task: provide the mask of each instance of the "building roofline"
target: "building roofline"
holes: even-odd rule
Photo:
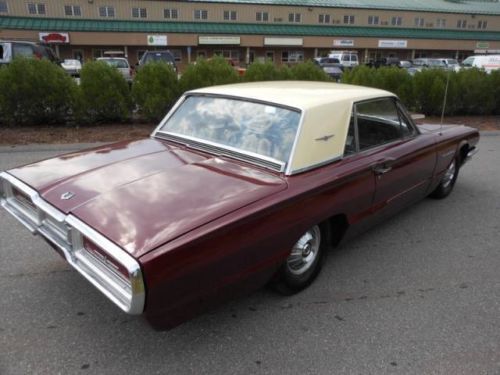
[[[424,12],[447,13],[464,14],[487,15],[500,15],[500,4],[499,0],[482,1],[478,0],[422,0],[418,1],[412,0],[358,0],[354,1],[350,0],[190,0],[190,2],[201,3],[235,4],[254,5],[277,6],[294,6],[315,7],[351,9],[373,9],[387,11],[405,11]]]

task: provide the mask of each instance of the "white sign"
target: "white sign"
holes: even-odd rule
[[[474,49],[474,54],[489,54],[487,53],[494,54],[500,54],[500,50],[496,50],[492,49],[490,50],[480,49],[476,49],[475,51]]]
[[[407,40],[379,40],[378,45],[379,48],[407,48]]]
[[[275,37],[265,37],[264,40],[264,45],[267,46],[303,46],[303,38],[297,38]]]
[[[69,43],[69,33],[49,32],[40,32],[39,35],[39,40],[44,43],[57,44],[64,44]]]
[[[167,46],[167,35],[148,35],[147,38],[147,45],[152,46]]]
[[[334,46],[345,47],[353,47],[354,45],[354,40],[334,40],[333,44]]]
[[[240,37],[238,36],[199,36],[198,40],[198,44],[201,45],[239,45],[240,43]]]

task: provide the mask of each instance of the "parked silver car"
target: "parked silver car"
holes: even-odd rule
[[[97,61],[102,61],[115,68],[121,73],[127,82],[131,83],[133,79],[133,69],[126,58],[116,57],[100,57],[102,58],[97,58]]]
[[[76,77],[80,77],[80,72],[82,68],[82,65],[80,61],[76,59],[66,59],[60,63],[61,66],[66,72],[72,76]]]

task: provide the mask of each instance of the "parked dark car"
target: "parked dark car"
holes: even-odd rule
[[[55,53],[50,46],[44,44],[26,41],[8,41],[0,40],[0,64],[8,64],[16,57],[22,56],[40,59],[45,58],[52,62],[56,63],[60,62]]]
[[[139,66],[142,66],[148,63],[153,62],[164,62],[171,65],[177,73],[177,68],[174,55],[170,51],[166,50],[161,51],[159,50],[154,50],[152,51],[146,51],[141,58],[139,62]]]
[[[149,138],[118,143],[65,155],[0,173],[0,204],[34,234],[39,234],[73,267],[120,308],[129,314],[144,314],[156,328],[169,328],[229,298],[255,290],[270,282],[279,290],[286,293],[297,292],[307,287],[320,271],[323,257],[328,248],[425,197],[443,198],[451,193],[463,164],[475,153],[480,133],[475,129],[463,126],[415,125],[396,96],[383,90],[334,83],[290,82],[260,82],[212,87],[195,90],[183,95]]]

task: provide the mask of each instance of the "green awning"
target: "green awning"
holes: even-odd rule
[[[337,26],[294,25],[223,23],[175,22],[108,20],[62,19],[50,18],[0,17],[0,29],[15,29],[49,31],[69,32],[73,31],[90,32],[133,32],[156,33],[227,34],[231,35],[304,36],[359,37],[394,38],[460,40],[500,41],[500,32],[486,31],[473,31],[405,28]]]

